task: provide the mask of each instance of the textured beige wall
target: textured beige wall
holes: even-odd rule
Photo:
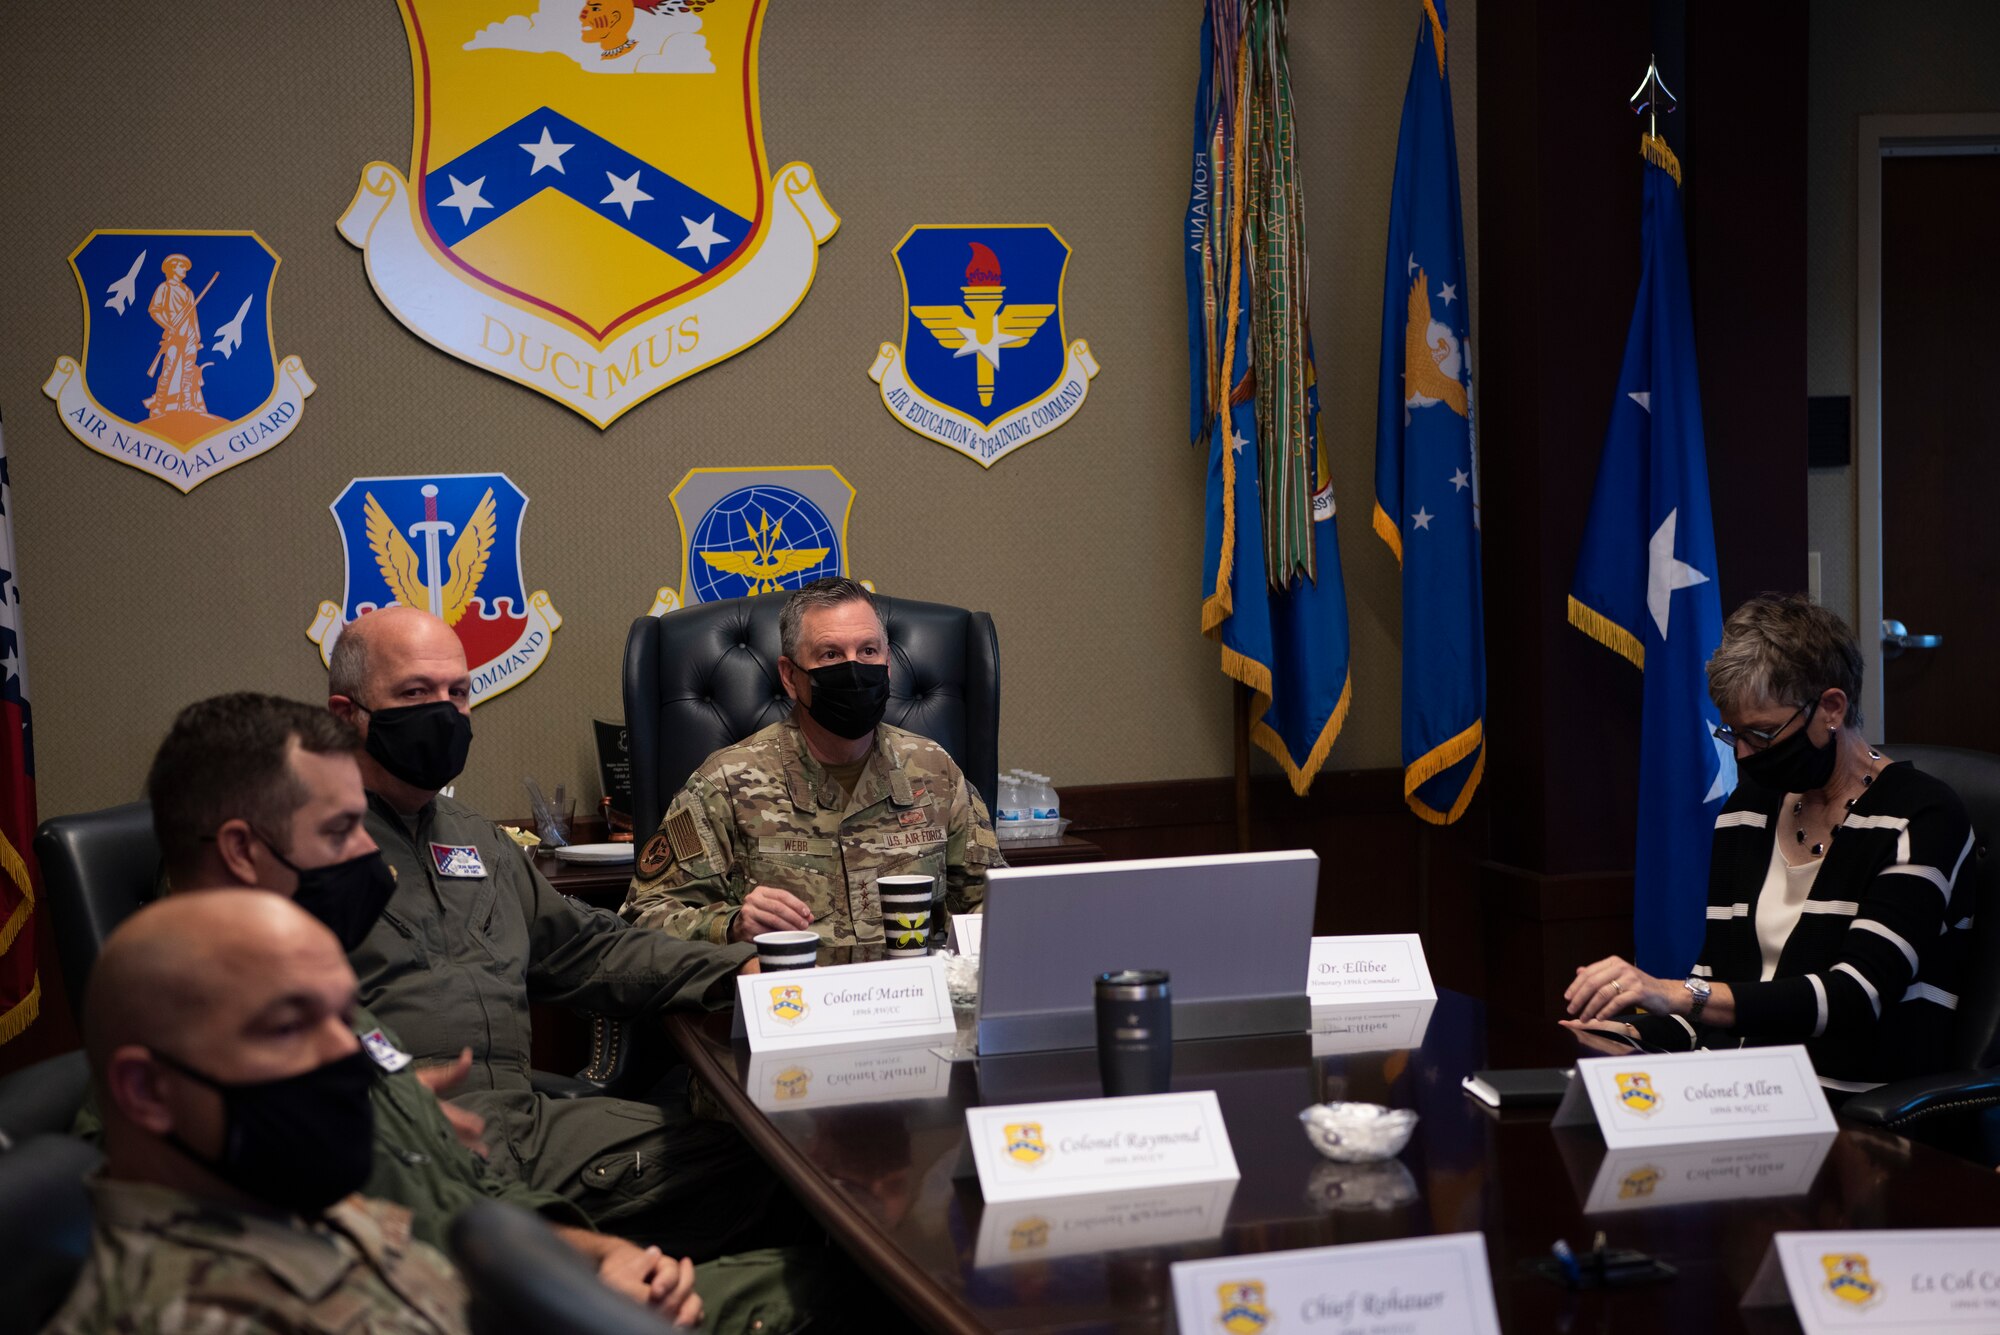
[[[326,506],[353,475],[505,470],[531,497],[522,550],[529,589],[547,588],[566,622],[538,675],[475,712],[478,739],[461,794],[497,813],[522,810],[521,774],[594,788],[587,719],[619,713],[618,666],[626,625],[680,571],[669,489],[693,465],[835,463],[856,483],[851,565],[888,592],[990,608],[1000,628],[1005,678],[1002,757],[1080,784],[1227,773],[1230,693],[1196,627],[1203,459],[1187,446],[1180,243],[1199,0],[1114,4],[775,1],[763,38],[763,123],[771,160],[810,162],[844,221],[799,312],[759,346],[656,396],[602,434],[567,408],[433,351],[387,314],[334,225],[368,160],[408,161],[411,103],[405,37],[389,1],[273,6],[241,0],[111,5],[88,35],[16,5],[0,13],[0,300],[0,409],[5,411],[45,814],[135,797],[149,752],[179,705],[214,690],[254,686],[314,698],[324,678],[304,631],[321,599],[341,596],[340,542]],[[282,257],[275,300],[277,352],[299,355],[321,386],[290,441],[186,495],[75,443],[40,390],[56,355],[80,351],[79,295],[64,256],[94,227],[255,228]],[[1292,45],[1309,201],[1314,305],[1355,641],[1355,707],[1333,767],[1396,763],[1399,605],[1393,565],[1370,532],[1374,380],[1386,199],[1418,5],[1317,0],[1296,7]],[[1065,300],[1072,334],[1087,338],[1104,369],[1077,419],[987,471],[894,423],[865,374],[877,343],[898,333],[900,291],[888,250],[913,222],[1048,221],[1074,246]],[[1470,252],[1474,256],[1472,3],[1459,0],[1453,61]]]
[[[1850,397],[1854,392],[1856,336],[1858,118],[1863,115],[1991,112],[2000,109],[2000,77],[1994,65],[2000,54],[2000,6],[1989,0],[1942,0],[1924,5],[1884,4],[1877,0],[1814,0],[1809,15],[1808,310],[1808,393]],[[1823,602],[1850,621],[1857,614],[1856,469],[1815,469],[1809,485],[1809,545],[1822,553]]]

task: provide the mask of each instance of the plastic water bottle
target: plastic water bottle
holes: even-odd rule
[[[1006,837],[1020,830],[1030,818],[1023,782],[1013,770],[999,776],[998,804],[995,814],[996,833]]]
[[[1041,774],[1031,774],[1032,786],[1029,791],[1030,820],[1053,822],[1059,819],[1059,798],[1047,775]]]

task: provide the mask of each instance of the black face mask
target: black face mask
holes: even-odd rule
[[[889,695],[889,670],[886,664],[869,664],[851,660],[806,671],[812,683],[811,703],[805,707],[811,717],[835,736],[849,740],[858,740],[873,731],[882,720]]]
[[[226,1119],[222,1152],[213,1160],[196,1152],[177,1136],[166,1137],[177,1149],[238,1190],[278,1208],[311,1219],[364,1185],[373,1164],[374,1118],[371,1093],[377,1068],[364,1049],[294,1076],[269,1081],[226,1084],[155,1049],[153,1055],[160,1063],[221,1093]]]
[[[365,750],[393,776],[417,788],[436,792],[449,784],[464,770],[473,734],[468,716],[449,701],[432,701],[414,705],[362,711],[370,715]]]
[[[393,894],[397,883],[395,874],[377,850],[343,862],[307,869],[296,867],[267,839],[263,840],[273,857],[297,876],[297,887],[292,900],[328,927],[340,941],[343,951],[350,954],[361,945]]]
[[[1812,711],[1808,711],[1804,724],[1791,736],[1759,752],[1739,758],[1737,762],[1739,774],[1759,786],[1779,792],[1804,793],[1823,789],[1835,773],[1838,750],[1831,737],[1825,745],[1815,745],[1809,738],[1807,725],[1811,722]]]

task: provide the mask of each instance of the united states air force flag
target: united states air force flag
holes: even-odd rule
[[[1570,622],[1641,668],[1644,677],[1634,924],[1638,967],[1659,977],[1684,977],[1701,945],[1713,820],[1736,781],[1734,756],[1711,732],[1720,720],[1706,692],[1705,664],[1719,643],[1722,628],[1680,204],[1680,165],[1663,140],[1645,137],[1643,269],[1569,607]]]
[[[1469,322],[1455,141],[1446,66],[1446,0],[1424,0],[1402,118],[1392,196],[1384,294],[1378,411],[1375,530],[1400,560],[1403,579],[1402,750],[1406,803],[1432,823],[1450,823],[1462,816],[1483,774],[1485,685],[1477,469],[1472,410]]]

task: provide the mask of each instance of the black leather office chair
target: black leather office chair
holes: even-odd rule
[[[56,817],[43,822],[35,838],[35,849],[43,874],[64,984],[74,1014],[81,1016],[87,980],[105,938],[115,927],[153,897],[160,878],[161,861],[148,802],[135,802],[100,810]]]
[[[67,1133],[71,1127],[88,1089],[89,1071],[84,1052],[77,1050],[40,1061],[0,1077],[0,1150],[35,1135]]]
[[[696,605],[634,622],[625,649],[623,694],[630,747],[635,832],[642,843],[657,826],[671,797],[706,756],[787,716],[791,705],[778,676],[779,614],[789,594],[772,594]],[[944,746],[991,809],[997,791],[1000,688],[997,637],[989,614],[935,603],[877,596],[890,644],[893,674],[885,721],[928,737]]]
[[[1990,1164],[2000,1155],[2000,755],[1944,746],[1896,745],[1883,748],[1895,759],[1910,761],[1923,771],[1949,784],[1963,800],[1973,829],[1974,849],[1960,873],[1954,898],[1955,912],[1970,912],[1973,922],[1967,972],[1956,1015],[1953,1071],[1899,1081],[1851,1097],[1839,1111],[1843,1119],[1884,1127]]]
[[[450,1248],[470,1293],[467,1322],[475,1335],[566,1335],[583,1330],[603,1335],[659,1335],[663,1328],[659,1317],[601,1284],[592,1269],[537,1216],[517,1207],[496,1201],[479,1201],[462,1210],[450,1228]]]
[[[0,1335],[28,1335],[41,1329],[68,1296],[89,1253],[93,1211],[82,1180],[102,1159],[90,1145],[66,1136],[44,1135],[28,1139],[0,1155],[0,1258]]]

